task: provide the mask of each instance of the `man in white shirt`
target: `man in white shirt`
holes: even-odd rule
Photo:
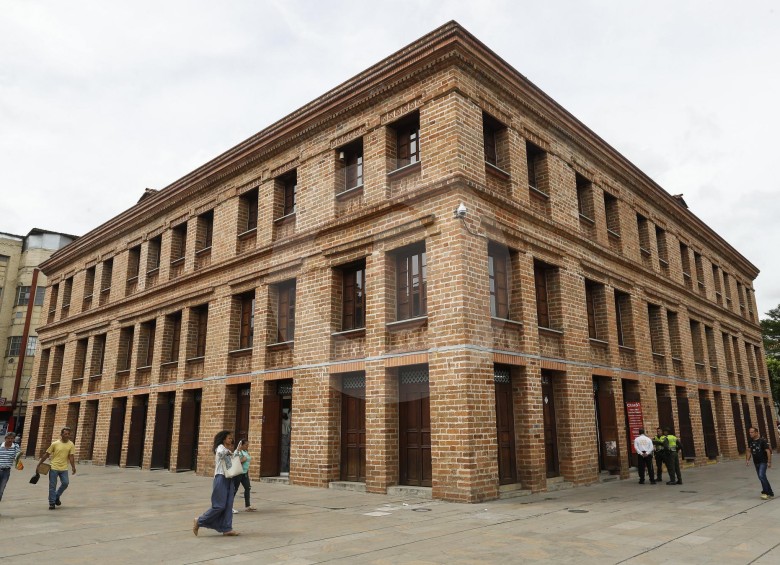
[[[634,441],[634,448],[638,456],[638,462],[639,484],[644,484],[645,480],[645,469],[648,471],[651,484],[656,484],[653,466],[653,460],[654,448],[652,440],[645,434],[644,429],[639,429],[639,434]]]

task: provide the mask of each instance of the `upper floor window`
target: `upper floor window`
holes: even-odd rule
[[[365,328],[365,307],[366,303],[365,286],[365,261],[342,268],[342,331]]]
[[[182,313],[180,311],[165,316],[164,337],[163,341],[164,353],[164,362],[168,363],[173,362],[177,362],[179,358],[181,335]]]
[[[614,195],[604,192],[604,204],[607,226],[608,233],[613,236],[620,237],[620,227],[619,214],[618,199]]]
[[[485,162],[490,165],[503,171],[508,170],[508,136],[506,126],[493,117],[488,114],[483,112],[482,116],[483,134],[483,142],[485,158]]]
[[[684,282],[686,286],[690,289],[692,289],[692,281],[690,263],[690,254],[688,246],[681,242],[680,243],[680,247],[681,265]]]
[[[595,215],[593,197],[593,186],[591,181],[582,175],[575,173],[576,182],[577,200],[579,216],[590,223],[594,222]]]
[[[650,239],[649,222],[647,218],[641,214],[637,213],[636,217],[637,219],[637,228],[639,237],[640,251],[644,256],[650,256],[651,252],[650,245]]]
[[[107,302],[110,296],[113,273],[113,259],[108,259],[103,262],[102,267],[100,290],[101,293],[100,300],[101,305]]]
[[[698,252],[694,251],[694,262],[696,271],[697,283],[700,294],[704,295],[706,291],[704,279],[704,273],[703,260],[702,256]]]
[[[140,267],[140,262],[141,246],[137,245],[129,249],[128,256],[128,260],[127,277],[128,281],[132,280],[137,278],[139,273]]]
[[[723,302],[722,291],[722,287],[720,275],[720,268],[718,265],[712,264],[711,268],[712,270],[712,274],[715,290],[716,302],[721,306]]]
[[[37,286],[34,301],[34,306],[43,306],[45,299],[45,294],[46,288],[42,286]],[[0,297],[2,297],[2,293],[0,291]]]
[[[276,187],[276,219],[284,218],[290,216],[296,212],[297,202],[297,170],[293,170],[277,178],[275,183]]]
[[[552,265],[547,264],[541,261],[534,260],[534,276],[537,316],[537,323],[540,328],[553,329],[558,331],[561,324],[560,285],[558,268]]]
[[[141,323],[140,332],[138,366],[140,368],[150,367],[153,363],[155,338],[156,334],[156,320],[151,320],[142,324]]]
[[[585,283],[586,303],[586,307],[588,322],[588,330],[589,338],[594,340],[607,341],[607,329],[606,324],[607,318],[605,298],[606,298],[605,285],[591,280],[586,279]]]
[[[395,134],[395,166],[390,169],[395,169],[414,164],[420,161],[420,130],[419,113],[415,112],[394,123],[391,127]]]
[[[210,210],[201,214],[197,218],[196,243],[196,251],[203,251],[212,247],[213,234],[214,214],[214,210]]]
[[[49,305],[49,311],[47,319],[49,323],[53,322],[55,317],[58,299],[59,289],[59,284],[55,284],[51,286],[51,293]]]
[[[239,321],[238,325],[239,333],[238,349],[247,349],[253,347],[254,326],[255,292],[253,291],[238,296],[237,299],[239,310]]]
[[[363,143],[362,138],[337,150],[337,185],[336,190],[337,194],[362,187],[364,183],[363,178]]]
[[[549,188],[546,155],[545,151],[533,143],[526,141],[526,156],[529,188],[532,193],[540,194],[545,197],[549,197]]]
[[[184,259],[186,253],[187,233],[187,223],[185,222],[172,228],[171,253],[171,263]]]
[[[629,294],[622,292],[616,290],[614,295],[615,301],[616,324],[618,341],[618,346],[632,347],[634,343],[631,303],[631,298]]]
[[[277,327],[277,343],[294,342],[295,324],[296,290],[296,281],[292,280],[276,285],[277,299],[276,325]]]
[[[491,317],[505,319],[509,319],[510,295],[510,277],[511,271],[509,250],[503,246],[491,243],[488,248],[488,263],[490,294],[490,307]]]
[[[427,266],[426,253],[424,244],[417,244],[403,249],[396,252],[396,291],[397,321],[427,316]]]
[[[68,277],[63,283],[62,306],[62,312],[63,316],[67,315],[71,301],[73,281],[72,277]]]
[[[148,273],[150,273],[158,270],[160,266],[160,254],[161,250],[162,236],[160,235],[152,238],[148,241],[147,248],[147,264],[146,268]]]
[[[117,371],[125,371],[130,370],[132,361],[134,338],[135,331],[134,326],[128,326],[120,329],[119,344],[119,349],[117,353]]]
[[[85,270],[84,289],[84,294],[83,299],[85,304],[84,305],[85,309],[89,307],[93,294],[94,290],[96,267],[92,266]]]
[[[105,356],[106,334],[101,334],[93,337],[93,346],[92,355],[90,361],[90,376],[96,377],[97,376],[101,376],[103,372]]]
[[[666,231],[660,227],[656,226],[655,230],[656,242],[658,253],[659,264],[662,271],[667,275],[669,271],[668,254]]]
[[[257,229],[258,217],[258,208],[259,190],[255,188],[241,195],[239,199],[239,226],[238,230],[239,234]]]
[[[21,347],[22,336],[12,336],[7,338],[7,347],[5,357],[16,357],[20,355]]]
[[[24,306],[29,303],[30,293],[30,286],[21,286],[16,288],[17,290],[15,302],[15,306]]]
[[[653,354],[660,355],[664,355],[664,341],[663,330],[662,311],[661,306],[648,303],[647,305],[648,311],[648,318],[650,334],[650,340],[651,350]]]
[[[197,307],[193,307],[190,311],[190,321],[189,319],[191,341],[189,343],[190,353],[189,358],[198,358],[205,357],[207,341],[208,321],[209,314],[208,303]]]

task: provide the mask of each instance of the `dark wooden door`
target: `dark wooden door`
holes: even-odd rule
[[[542,375],[542,392],[545,448],[546,474],[547,478],[557,477],[560,473],[559,460],[557,445],[557,427],[552,379],[548,376]]]
[[[657,400],[659,421],[658,427],[672,431],[675,428],[674,423],[672,398],[669,396],[657,396]]]
[[[594,401],[597,421],[599,465],[600,470],[609,471],[619,471],[620,464],[617,445],[618,441],[618,428],[616,414],[614,394],[595,378],[596,384],[594,395]]]
[[[109,431],[106,460],[106,465],[119,465],[120,463],[123,439],[124,435],[124,427],[127,404],[127,396],[113,401]]]
[[[128,441],[128,450],[126,464],[127,467],[141,467],[143,459],[143,450],[145,443],[145,437],[147,420],[148,400],[148,395],[141,398],[135,398],[131,410],[131,416],[130,431]]]
[[[432,461],[431,457],[430,408],[429,386],[428,382],[419,383],[401,384],[399,392],[399,413],[400,483],[404,485],[428,487],[432,485]]]
[[[764,413],[766,420],[767,425],[768,439],[773,449],[777,449],[776,429],[773,423],[771,415],[771,410],[768,402],[765,398],[764,403]]]
[[[162,394],[156,406],[151,462],[151,469],[166,469],[170,467],[170,457],[173,422],[173,411],[175,399],[175,393]]]
[[[498,453],[499,484],[512,484],[517,482],[516,459],[513,405],[513,398],[511,382],[495,382],[495,399]]]
[[[746,449],[746,439],[741,417],[739,403],[736,399],[732,399],[731,404],[735,430],[737,447],[740,454],[744,454]]]
[[[633,441],[631,435],[631,428],[628,415],[628,408],[627,403],[632,402],[637,402],[641,404],[641,398],[639,393],[628,389],[629,381],[624,379],[622,382],[623,384],[625,432],[626,443],[629,467],[638,465],[638,455],[633,452]]]
[[[677,435],[682,443],[683,449],[683,455],[686,459],[695,457],[695,449],[692,424],[691,422],[689,401],[685,392],[678,392],[677,397],[679,428]]]
[[[700,394],[700,406],[705,447],[705,453],[708,459],[715,459],[719,454],[717,442],[717,437],[712,409],[711,402],[712,401]]]
[[[41,407],[35,407],[33,410],[29,428],[26,433],[27,439],[26,456],[35,458],[37,445],[38,435],[40,427],[41,411]]]
[[[762,407],[760,399],[758,397],[754,397],[754,401],[756,412],[756,417],[758,421],[759,432],[762,438],[767,438],[767,428],[764,419],[763,407]]]
[[[346,481],[365,482],[366,453],[365,448],[366,433],[365,426],[365,398],[359,394],[362,390],[363,394],[366,389],[349,389],[349,393],[342,391],[342,414],[341,443],[342,447],[341,454],[341,480]]]
[[[198,404],[196,400],[196,393],[192,391],[186,391],[183,396],[181,408],[179,441],[177,461],[177,471],[194,470],[196,467],[196,458],[198,421]]]
[[[236,412],[235,433],[234,438],[236,445],[240,439],[248,438],[251,385],[247,384],[245,385],[240,385],[237,390],[237,403]]]
[[[281,427],[281,399],[279,395],[275,394],[263,396],[263,413],[261,443],[261,461],[260,476],[278,476],[280,473],[280,459],[281,455],[280,451]]]
[[[96,439],[97,423],[99,404],[97,400],[93,401],[88,401],[87,405],[88,407],[86,413],[88,416],[88,424],[90,432],[89,442],[85,459],[92,460],[94,455],[94,447]]]

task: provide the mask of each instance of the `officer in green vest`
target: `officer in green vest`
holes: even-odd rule
[[[668,445],[667,456],[667,469],[670,476],[670,481],[667,482],[667,485],[682,485],[679,461],[679,453],[682,452],[682,445],[679,439],[671,433],[670,434],[668,429],[663,430]]]
[[[663,433],[660,427],[656,431],[656,436],[652,439],[654,447],[654,455],[656,466],[656,471],[657,475],[656,480],[657,485],[662,481],[662,466],[667,460],[668,443],[666,437]],[[667,471],[669,471],[669,467],[667,465]]]

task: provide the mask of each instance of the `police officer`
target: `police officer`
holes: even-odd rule
[[[674,434],[670,433],[668,429],[664,429],[663,432],[666,438],[668,447],[666,463],[668,472],[670,476],[670,481],[667,482],[667,485],[682,485],[678,453],[682,451],[682,445],[679,439]]]
[[[656,466],[656,474],[657,472],[656,482],[659,483],[662,481],[662,465],[667,459],[668,444],[667,440],[660,427],[656,428],[656,435],[653,439],[654,451],[654,455]],[[669,467],[667,465],[667,471],[669,471]]]

